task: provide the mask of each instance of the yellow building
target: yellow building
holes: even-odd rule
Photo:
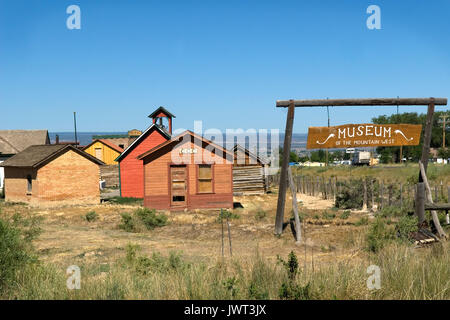
[[[83,149],[87,153],[95,157],[103,162],[108,165],[115,165],[118,163],[115,160],[124,150],[118,146],[104,139],[97,139]]]

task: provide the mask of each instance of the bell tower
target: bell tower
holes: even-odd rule
[[[172,134],[172,119],[176,116],[172,114],[166,109],[162,106],[158,107],[153,113],[151,113],[148,117],[152,119],[153,124],[154,124],[167,131],[171,136]]]

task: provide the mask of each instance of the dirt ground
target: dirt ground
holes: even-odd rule
[[[177,212],[164,212],[169,218],[169,225],[140,233],[132,233],[122,230],[118,227],[121,222],[121,213],[134,211],[138,206],[110,204],[106,203],[95,206],[76,206],[44,209],[32,208],[22,205],[2,205],[3,214],[24,213],[42,217],[41,227],[43,232],[34,242],[41,260],[62,265],[85,263],[111,263],[125,254],[125,246],[130,243],[139,244],[143,252],[149,254],[156,251],[166,255],[171,251],[181,252],[187,260],[202,261],[214,260],[221,257],[222,227],[217,220],[219,210],[201,210]],[[351,244],[360,240],[365,226],[354,226],[354,222],[365,216],[369,217],[368,213],[352,211],[347,219],[341,218],[342,211],[334,210],[332,201],[299,194],[297,196],[300,210],[306,222],[302,224],[303,242],[296,245],[289,224],[280,238],[274,236],[274,227],[277,199],[277,193],[273,193],[260,196],[245,196],[235,197],[234,201],[243,207],[232,210],[240,218],[230,220],[233,257],[253,257],[256,253],[268,259],[276,259],[277,255],[286,257],[292,249],[297,254],[301,263],[318,264],[359,259],[362,252]],[[291,217],[291,199],[289,195],[286,202],[285,221]],[[99,218],[93,222],[86,221],[85,216],[90,211],[95,211]],[[230,256],[227,228],[225,223],[225,257]],[[323,211],[336,217],[324,215]]]

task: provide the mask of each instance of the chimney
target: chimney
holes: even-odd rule
[[[58,145],[59,143],[59,135],[57,134],[55,138],[55,144]]]

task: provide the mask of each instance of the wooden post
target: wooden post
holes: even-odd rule
[[[447,186],[448,195],[447,200],[448,203],[450,203],[450,186]]]
[[[275,225],[275,235],[281,235],[283,230],[284,215],[286,196],[287,183],[288,177],[289,159],[291,146],[293,126],[294,115],[295,109],[294,101],[291,99],[288,109],[286,125],[284,141],[283,148],[283,159],[282,163],[280,180],[278,197],[276,218]]]
[[[433,203],[432,195],[430,186],[429,185],[425,170],[425,168],[421,161],[419,163],[420,171],[420,175],[422,178],[425,185],[426,191],[426,198],[427,202],[432,203]],[[447,236],[445,232],[441,227],[437,213],[435,210],[432,210],[431,213],[434,224],[438,233],[439,237],[446,238]]]
[[[371,191],[371,206],[373,212],[375,209],[374,191],[374,182],[373,178],[370,179],[371,185],[370,189]]]
[[[288,173],[289,183],[292,195],[292,207],[294,214],[295,221],[296,241],[298,243],[300,243],[301,239],[301,227],[299,218],[297,201],[296,194],[295,186],[294,186],[291,168],[289,167],[288,169]]]
[[[229,240],[230,252],[230,256],[232,256],[232,245],[231,234],[230,229],[229,218],[227,214],[227,219],[228,235]]]
[[[367,211],[367,187],[366,178],[363,178],[363,191],[364,189],[363,198],[363,211]]]
[[[392,206],[392,189],[393,187],[391,183],[388,187],[388,205],[389,207]]]
[[[380,196],[379,206],[378,210],[381,210],[384,206],[384,183],[385,182],[381,181],[379,186]]]
[[[434,202],[439,202],[438,191],[438,189],[436,185],[435,184],[434,189],[435,197]]]
[[[425,128],[424,137],[422,148],[422,151],[421,160],[420,160],[424,167],[424,171],[426,174],[428,164],[430,149],[431,138],[432,128],[432,122],[435,108],[434,99],[432,98],[431,102],[428,106],[428,108]],[[419,182],[423,182],[423,178],[419,172]]]
[[[401,182],[400,187],[400,206],[402,209],[403,205],[403,185]]]
[[[417,215],[419,224],[420,226],[425,220],[425,183],[421,182],[417,184],[417,185],[415,201],[415,214]]]
[[[222,257],[224,257],[224,232],[223,215],[223,211],[221,208],[220,215],[222,236]]]

